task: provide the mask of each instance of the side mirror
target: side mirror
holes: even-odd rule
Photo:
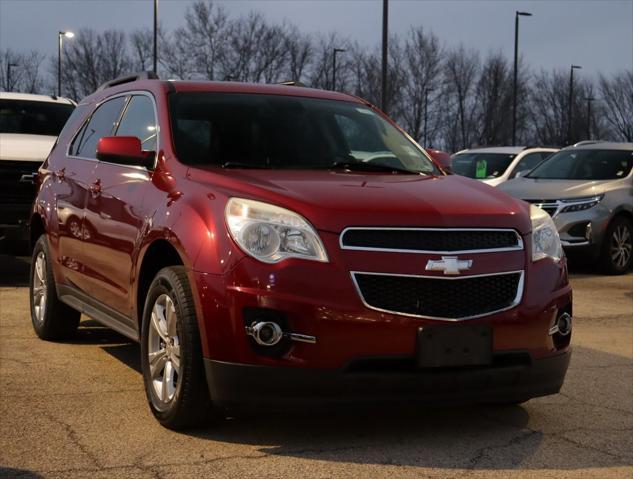
[[[99,141],[97,147],[96,156],[98,160],[108,162],[124,165],[135,166],[142,166],[151,169],[154,167],[154,160],[155,152],[151,151],[147,152],[142,150],[140,139],[132,136],[115,136],[113,137],[102,137]]]

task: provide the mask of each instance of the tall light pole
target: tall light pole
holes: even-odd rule
[[[154,11],[153,22],[153,73],[157,74],[158,50],[157,46],[158,34],[158,0],[154,0],[154,6],[153,13]]]
[[[519,18],[521,16],[532,16],[532,14],[528,12],[524,12],[516,11],[515,18],[515,34],[514,57],[514,71],[513,94],[513,107],[512,130],[512,145],[515,146],[516,144],[516,132],[517,110],[518,67],[518,52]]]
[[[387,113],[387,80],[388,58],[388,0],[383,0],[383,9],[382,42],[382,64],[381,87],[381,108],[383,112]]]
[[[587,104],[587,140],[591,140],[591,102],[595,101],[595,97],[588,97],[586,98]]]
[[[64,37],[69,39],[74,37],[74,33],[69,31],[59,31],[58,34],[58,92],[58,96],[61,96],[62,92],[61,88],[62,68],[63,39]]]
[[[573,85],[574,69],[582,69],[582,66],[574,65],[572,64],[570,68],[570,75],[569,94],[568,117],[568,123],[567,140],[568,144],[572,144],[572,130],[573,98]]]
[[[335,48],[333,49],[332,68],[333,66],[332,80],[332,90],[336,90],[336,61],[337,53],[341,53],[346,51],[345,49]]]
[[[19,65],[15,63],[8,62],[7,65],[7,91],[12,91],[11,78],[11,69],[12,67],[16,67]]]
[[[428,93],[434,89],[430,88],[426,88],[425,91],[425,97],[424,118],[424,140],[423,147],[427,147],[428,146],[427,141],[427,137],[428,107]]]

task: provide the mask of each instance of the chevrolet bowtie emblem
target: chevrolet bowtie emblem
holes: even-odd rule
[[[471,260],[461,260],[455,256],[442,256],[441,260],[428,260],[425,270],[430,271],[442,271],[446,275],[454,275],[459,274],[463,270],[467,270],[471,268],[473,261]]]

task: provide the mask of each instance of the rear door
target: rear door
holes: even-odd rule
[[[143,200],[146,190],[151,183],[151,176],[145,167],[129,166],[99,161],[93,176],[99,191],[90,195],[86,210],[86,226],[94,230],[95,240],[85,242],[87,258],[91,265],[89,284],[91,296],[128,317],[131,315],[131,297],[132,271],[138,244],[146,219],[142,209]],[[150,94],[136,93],[129,98],[116,131],[116,136],[134,136],[139,138],[144,151],[156,151],[157,127],[154,100]]]
[[[86,260],[84,242],[92,240],[92,231],[84,225],[85,208],[89,198],[94,192],[93,178],[96,167],[96,145],[100,137],[110,135],[116,126],[124,104],[124,97],[103,102],[95,111],[75,136],[69,147],[63,168],[53,172],[55,179],[56,203],[59,240],[58,247],[59,260],[64,269],[64,274],[73,286],[84,291],[88,290],[86,281],[92,265]]]

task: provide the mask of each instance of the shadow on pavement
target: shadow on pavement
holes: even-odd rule
[[[0,287],[21,287],[29,285],[30,263],[30,257],[4,255],[0,254]]]
[[[25,479],[38,479],[43,477],[43,476],[28,470],[9,468],[0,466],[0,478]]]

